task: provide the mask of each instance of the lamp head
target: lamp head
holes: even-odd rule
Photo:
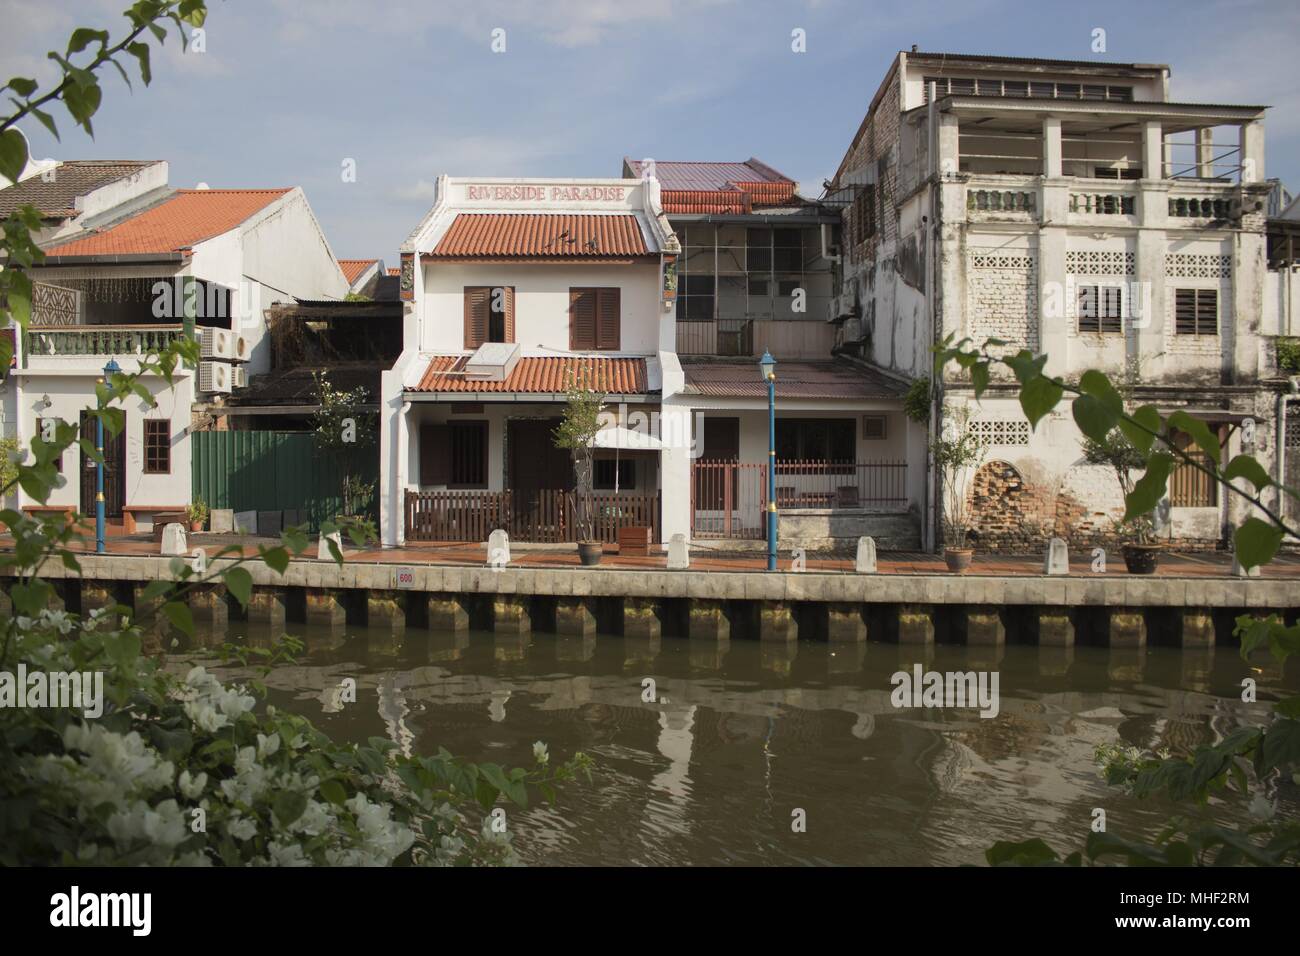
[[[774,377],[774,370],[777,363],[775,359],[771,356],[769,351],[765,351],[759,362],[759,365],[763,380],[768,381]]]

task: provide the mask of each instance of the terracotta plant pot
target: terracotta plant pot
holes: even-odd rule
[[[1153,574],[1156,570],[1161,549],[1161,545],[1145,544],[1125,544],[1121,548],[1127,570],[1131,574]]]
[[[203,521],[191,521],[189,524],[189,528],[190,532],[199,532],[203,531],[204,523]]]
[[[973,556],[973,548],[946,548],[944,552],[944,558],[950,572],[963,573],[970,567]]]
[[[602,543],[597,541],[591,542],[578,542],[578,548],[581,564],[585,566],[594,566],[600,563],[603,551]]]

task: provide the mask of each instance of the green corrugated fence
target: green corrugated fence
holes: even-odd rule
[[[316,448],[311,433],[252,431],[208,431],[192,433],[192,474],[194,495],[203,497],[211,508],[226,508],[238,511],[277,511],[294,510],[303,512],[310,530],[318,531],[321,523],[342,513],[342,470],[336,457]],[[359,455],[356,473],[365,482],[376,483],[378,475],[378,450],[372,446],[366,454]],[[373,512],[374,495],[361,508]]]

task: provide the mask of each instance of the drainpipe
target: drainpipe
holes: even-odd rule
[[[941,426],[940,407],[942,396],[941,376],[932,372],[932,388],[929,422],[925,455],[926,466],[924,540],[926,550],[932,552],[937,549],[939,537],[937,533],[938,511],[936,504],[937,480],[931,442]],[[939,221],[938,204],[940,192],[938,181],[939,162],[935,152],[937,136],[935,136],[937,84],[931,81],[928,88],[927,107],[927,156],[931,170],[929,217],[936,225]],[[926,309],[931,332],[932,343],[937,343],[939,336],[936,326],[935,293],[937,266],[934,260],[935,245],[931,240],[931,223],[926,220],[923,224],[924,254],[925,258]]]

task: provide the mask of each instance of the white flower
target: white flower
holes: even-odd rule
[[[63,635],[69,634],[75,625],[66,611],[43,609],[40,614],[40,622],[44,626],[58,630]]]
[[[549,758],[547,745],[544,742],[538,741],[533,744],[533,755],[537,763],[543,765],[548,764]]]
[[[230,821],[228,825],[229,833],[236,839],[242,841],[250,840],[258,833],[257,821],[247,817],[237,816]]]
[[[178,780],[178,788],[184,796],[190,799],[195,799],[201,795],[206,785],[208,775],[204,772],[200,772],[196,776],[192,776],[189,770],[182,770]]]
[[[258,743],[257,748],[257,755],[260,760],[272,755],[278,751],[281,741],[278,733],[274,733],[269,736],[258,733],[257,736]]]

